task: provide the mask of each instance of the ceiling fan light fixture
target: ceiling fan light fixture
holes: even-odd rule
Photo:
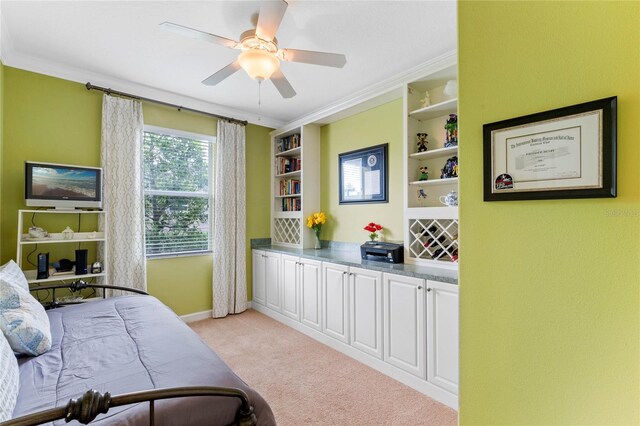
[[[265,80],[270,78],[272,74],[279,69],[280,63],[277,57],[273,53],[260,49],[250,49],[242,52],[238,58],[238,62],[240,65],[252,79]]]

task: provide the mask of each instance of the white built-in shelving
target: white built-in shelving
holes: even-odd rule
[[[318,125],[308,124],[277,130],[271,133],[272,149],[272,187],[271,191],[272,209],[271,237],[273,244],[301,248],[312,247],[314,243],[314,233],[306,227],[306,217],[320,209],[319,180],[320,131]]]
[[[441,178],[442,169],[448,159],[458,156],[458,146],[445,147],[446,137],[445,125],[450,114],[457,114],[457,97],[450,98],[443,92],[448,81],[457,79],[457,68],[454,57],[450,62],[442,64],[440,68],[408,82],[405,86],[404,104],[405,176],[404,184],[405,192],[405,262],[457,269],[458,239],[458,207],[446,206],[439,200],[452,191],[458,191],[458,177]],[[418,152],[417,140],[417,133],[428,133],[427,151]],[[422,167],[427,167],[430,177],[426,180],[420,180]],[[430,96],[430,105],[423,106],[426,90]]]

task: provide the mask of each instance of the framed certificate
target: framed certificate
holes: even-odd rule
[[[388,173],[387,153],[389,144],[383,144],[359,150],[339,154],[339,204],[370,203],[388,203],[388,185],[387,181]]]
[[[616,197],[616,155],[617,97],[603,99],[483,125],[484,155],[484,201],[494,201],[542,199]]]

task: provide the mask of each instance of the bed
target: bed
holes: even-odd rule
[[[186,325],[168,308],[152,296],[130,295],[66,306],[47,311],[52,330],[52,349],[42,355],[18,359],[20,388],[13,418],[67,405],[66,409],[79,411],[74,419],[80,419],[84,411],[96,410],[86,415],[96,416],[93,424],[124,425],[156,424],[161,425],[223,425],[243,423],[263,425],[276,425],[273,413],[265,400],[245,383]],[[164,399],[164,388],[191,388],[191,394],[206,395]],[[138,401],[149,398],[136,398],[134,393],[155,390],[155,403],[139,402],[128,405],[114,406],[124,402]],[[247,401],[240,395],[218,396],[213,390],[220,390],[222,395],[230,388],[246,395]],[[100,414],[99,404],[105,404],[105,398],[111,398],[110,407],[105,414]],[[69,401],[86,393],[85,400]],[[238,416],[244,409],[246,418],[240,421]],[[130,397],[117,399],[118,394],[126,394]],[[63,419],[52,424],[66,424]],[[245,413],[250,408],[253,413]]]

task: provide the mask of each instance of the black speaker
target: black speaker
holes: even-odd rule
[[[75,251],[75,261],[76,275],[82,275],[87,274],[87,265],[88,249],[80,249]]]
[[[47,279],[49,276],[49,253],[39,253],[37,257],[37,279]]]

